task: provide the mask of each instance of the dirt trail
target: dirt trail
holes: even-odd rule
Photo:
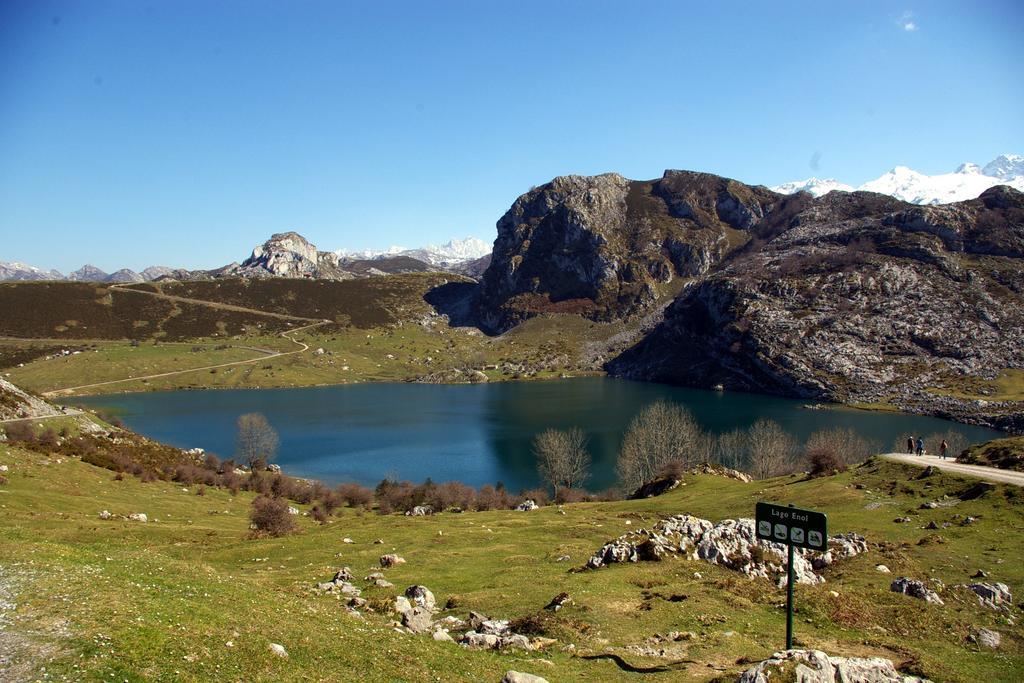
[[[1024,487],[1024,473],[1011,470],[1005,470],[992,467],[959,463],[950,457],[943,459],[937,456],[929,455],[918,456],[904,453],[888,453],[881,456],[887,459],[921,467],[932,466],[950,473],[970,476],[997,483],[1006,483]]]
[[[162,292],[153,292],[129,288],[128,283],[111,285],[110,289],[124,293],[128,292],[178,302],[205,306],[217,309],[266,316],[286,320],[321,323],[322,319],[310,318],[265,311],[229,304],[166,294]]]

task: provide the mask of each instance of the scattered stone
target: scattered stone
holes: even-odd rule
[[[523,512],[532,511],[538,509],[539,507],[533,499],[527,499],[518,505],[516,509],[519,511],[525,511]]]
[[[99,518],[102,520],[109,520],[113,518],[113,515],[108,510],[104,510],[99,513]]]
[[[361,608],[365,607],[369,602],[365,599],[357,596],[349,599],[347,605],[353,608]]]
[[[1001,609],[1012,605],[1012,595],[1009,587],[1003,583],[974,583],[964,586],[976,594],[980,605],[992,609]]]
[[[131,513],[128,518],[132,521],[136,521],[145,523],[148,522],[148,516],[144,513]]]
[[[346,537],[341,540],[345,544],[353,544],[354,540],[348,537]]]
[[[297,515],[301,512],[300,511],[299,509],[293,506],[288,506],[288,514],[293,515]]]
[[[772,657],[757,664],[743,672],[737,680],[738,683],[766,683],[783,680],[791,680],[803,683],[843,683],[855,681],[866,683],[928,683],[926,679],[900,674],[890,660],[878,657],[872,658],[852,658],[830,657],[823,652],[815,650],[790,650],[783,652],[776,652]]]
[[[277,464],[269,464],[265,467],[267,472],[276,473],[281,473],[281,467]]]
[[[395,554],[385,554],[380,557],[379,560],[381,567],[386,569],[406,562],[405,559]]]
[[[557,562],[564,562],[569,561],[571,560],[571,556],[566,554],[565,555],[561,555],[554,560]]]
[[[548,683],[548,681],[542,677],[527,673],[511,670],[506,673],[500,683]]]
[[[896,523],[908,523],[912,521],[913,520],[909,517],[905,516],[903,517],[899,517],[892,520]]]
[[[545,607],[546,610],[554,611],[558,611],[566,604],[571,602],[571,598],[567,592],[562,592],[553,598]]]
[[[426,516],[433,515],[434,511],[432,507],[428,505],[421,505],[413,507],[410,511],[405,512],[406,516]]]
[[[432,631],[434,627],[431,612],[420,608],[414,608],[402,614],[402,624],[412,632],[417,634]]]
[[[891,583],[890,591],[900,593],[934,604],[943,605],[944,603],[937,593],[927,588],[923,582],[903,577],[901,577]]]
[[[973,574],[971,578],[987,578],[988,574],[983,570],[979,570],[974,574]]]
[[[385,575],[381,572],[377,571],[378,572],[373,572],[364,578],[365,581],[371,582],[375,581],[379,579],[384,579]]]
[[[337,583],[344,582],[349,582],[353,580],[353,576],[350,568],[346,566],[339,569],[333,577],[332,581]]]
[[[933,520],[930,523],[924,527],[927,530],[936,530],[940,528],[938,524]]]
[[[378,538],[372,543],[377,544],[382,544],[384,543],[383,539]]]
[[[930,501],[921,504],[920,509],[935,509],[939,508],[939,504],[934,501]]]
[[[961,526],[967,526],[975,523],[978,521],[976,517],[970,516],[966,516],[960,523]]]
[[[435,641],[442,642],[454,642],[454,639],[450,636],[448,632],[438,629],[433,632],[432,636]]]
[[[270,643],[269,646],[270,651],[275,655],[279,657],[285,658],[289,657],[288,653],[285,648],[281,645],[276,643]]]
[[[883,564],[878,564],[875,568],[878,572],[887,574],[892,572],[891,571],[887,566]]]
[[[984,628],[979,628],[967,638],[971,642],[975,642],[984,647],[992,649],[998,649],[1001,644],[1001,634],[997,632]]]
[[[394,587],[394,584],[384,579],[377,579],[373,581],[373,585],[377,587],[386,589]]]

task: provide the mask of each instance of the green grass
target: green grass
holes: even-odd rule
[[[204,497],[167,482],[113,481],[111,473],[71,459],[58,461],[0,445],[0,462],[11,466],[8,484],[0,489],[0,567],[19,592],[13,630],[27,639],[15,657],[46,650],[54,660],[41,663],[52,679],[95,680],[498,680],[507,669],[531,671],[554,681],[618,681],[630,677],[608,661],[583,660],[574,654],[613,651],[639,666],[665,663],[630,651],[658,632],[693,631],[695,639],[674,644],[677,658],[701,661],[682,672],[636,676],[648,681],[707,680],[742,669],[738,657],[760,659],[780,647],[784,634],[783,591],[704,562],[681,560],[610,567],[601,571],[572,573],[604,541],[670,514],[688,512],[712,519],[752,515],[755,500],[790,502],[829,512],[831,533],[854,530],[867,536],[873,550],[828,570],[824,586],[797,587],[797,642],[836,654],[886,656],[937,681],[1017,681],[1024,664],[1024,631],[954,591],[946,591],[947,607],[936,607],[887,591],[894,576],[935,577],[952,586],[981,568],[1020,595],[1024,585],[1024,493],[1002,485],[980,499],[937,510],[918,510],[920,503],[963,489],[969,482],[941,474],[919,481],[919,470],[881,461],[832,478],[807,481],[794,477],[747,484],[716,477],[690,477],[685,486],[659,499],[583,504],[534,511],[443,514],[427,518],[358,514],[349,508],[324,527],[300,517],[300,534],[283,539],[247,539],[249,496],[208,489]],[[440,603],[459,595],[459,617],[472,608],[505,619],[537,613],[557,592],[568,591],[577,604],[563,609],[551,629],[560,642],[546,653],[486,653],[394,632],[389,616],[367,613],[364,621],[345,613],[333,598],[309,590],[314,582],[329,579],[336,567],[348,564],[359,578],[373,570],[383,552],[398,552],[409,562],[386,572],[396,589],[365,591],[365,597],[386,597],[416,582],[432,588]],[[1004,634],[1000,652],[981,652],[963,640],[971,626],[988,626]],[[929,531],[920,528],[933,519],[940,524],[958,514],[980,517],[976,525]],[[98,520],[103,508],[117,514],[146,512],[150,524]],[[269,654],[268,642],[282,643],[292,656],[285,661]],[[893,524],[892,518],[911,513],[914,524]],[[877,563],[888,564],[893,575],[876,573]],[[688,596],[678,603],[660,598],[675,594]],[[561,553],[573,557],[570,563],[554,562]]]

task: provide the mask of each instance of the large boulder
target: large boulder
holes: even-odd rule
[[[974,583],[966,585],[966,588],[976,594],[980,605],[992,609],[1002,609],[1006,607],[1012,606],[1012,596],[1010,588],[1006,584],[997,582],[995,583]]]
[[[724,520],[703,535],[697,547],[697,555],[703,560],[724,566],[750,576],[776,580],[781,585],[785,585],[786,579],[787,547],[781,544],[762,540],[756,538],[754,519],[742,518],[737,520]],[[795,552],[793,567],[796,582],[814,585],[823,583],[824,579],[816,574],[804,553]]]

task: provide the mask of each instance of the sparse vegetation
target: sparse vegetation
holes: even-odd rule
[[[295,531],[295,523],[289,511],[287,502],[275,496],[260,495],[253,500],[251,507],[250,518],[254,530],[258,533],[264,533],[274,537],[284,536]]]
[[[586,447],[587,437],[579,427],[563,431],[549,429],[538,434],[534,441],[533,450],[536,457],[538,470],[543,480],[551,485],[556,497],[561,489],[581,488],[589,475],[591,458]]]
[[[665,402],[657,402],[646,407],[632,420],[624,437],[617,465],[618,474],[625,489],[631,491],[652,478],[670,462],[679,461],[684,469],[698,462],[705,453],[707,438],[690,413],[683,407]]]

